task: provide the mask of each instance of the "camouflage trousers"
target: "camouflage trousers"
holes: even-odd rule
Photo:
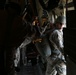
[[[54,55],[47,58],[47,64],[46,71],[45,75],[66,75],[66,64],[59,58],[62,56],[61,52],[58,56],[57,58],[57,55]]]

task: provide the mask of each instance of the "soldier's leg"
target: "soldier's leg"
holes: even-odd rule
[[[57,74],[56,67],[57,64],[61,57],[61,52],[58,50],[53,50],[53,52],[51,56],[47,58],[46,57],[47,62],[47,66],[46,73],[45,75],[56,75]]]
[[[63,62],[59,62],[56,67],[58,74],[59,75],[66,75],[66,64],[62,61]]]
[[[48,57],[47,60],[47,64],[46,71],[45,75],[56,75],[57,73],[54,63],[55,59],[54,61],[53,57]]]

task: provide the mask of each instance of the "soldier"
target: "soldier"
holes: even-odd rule
[[[55,24],[55,28],[51,34],[49,38],[49,39],[53,46],[52,53],[52,55],[51,56],[47,58],[47,66],[46,75],[66,75],[66,66],[64,62],[65,60],[63,53],[64,55],[63,47],[64,49],[63,40],[63,30],[62,32],[64,25],[65,21],[65,17],[64,16],[60,16],[56,19]]]

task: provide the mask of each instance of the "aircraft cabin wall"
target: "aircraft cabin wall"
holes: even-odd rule
[[[64,50],[66,59],[67,69],[67,75],[76,75],[76,57],[75,59],[76,55],[76,39],[75,41],[76,35],[76,19],[75,21],[76,15],[76,4],[75,6],[76,1],[74,0],[69,0],[69,2],[67,2],[66,9],[66,22],[67,28],[64,28],[63,33],[64,31]],[[74,2],[73,3],[73,1],[74,1]]]

